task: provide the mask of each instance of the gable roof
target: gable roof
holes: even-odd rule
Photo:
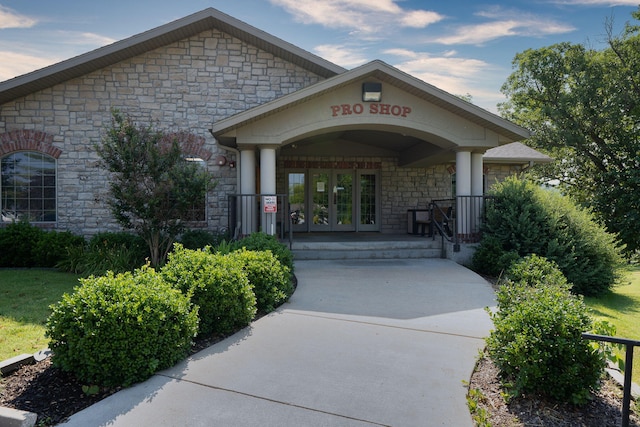
[[[322,81],[246,111],[237,114],[213,124],[211,132],[214,136],[218,137],[248,124],[305,102],[326,93],[330,92],[364,78],[372,77],[392,85],[406,92],[493,131],[506,138],[510,142],[528,138],[530,134],[528,130],[486,110],[399,70],[379,60],[375,60],[366,64]]]
[[[208,8],[199,12],[103,47],[58,63],[0,83],[0,105],[15,99],[89,73],[127,59],[192,36],[210,29],[217,29],[221,31],[326,78],[342,73],[345,69],[298,47],[212,8]]]
[[[486,151],[483,158],[485,162],[496,163],[531,163],[549,163],[553,161],[552,158],[542,153],[519,142],[512,143],[492,148]]]

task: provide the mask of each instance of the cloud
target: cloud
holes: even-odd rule
[[[622,6],[638,6],[639,4],[638,0],[558,0],[554,1],[551,1],[551,3],[556,4],[566,5],[587,6],[603,6],[607,7]]]
[[[17,28],[29,28],[33,26],[37,23],[37,20],[24,15],[21,15],[6,7],[0,5],[0,29]]]
[[[329,28],[344,28],[358,31],[355,35],[374,33],[393,27],[424,28],[445,18],[436,12],[423,10],[407,10],[402,8],[393,0],[271,0],[272,4],[282,7],[298,21],[307,24],[319,24]]]
[[[575,31],[575,27],[540,16],[519,12],[504,11],[498,7],[475,14],[493,21],[458,27],[453,34],[434,39],[436,42],[448,45],[455,44],[467,44],[480,45],[492,40],[504,37],[517,36],[540,37],[555,34],[562,34]]]
[[[347,68],[355,67],[368,62],[367,57],[362,54],[362,49],[354,49],[341,45],[319,45],[314,48],[315,53],[323,58],[341,66]]]
[[[9,79],[47,66],[58,62],[61,58],[49,57],[45,55],[40,55],[26,54],[10,51],[0,50],[0,55],[3,59],[0,63],[0,82],[4,81]]]
[[[116,39],[88,32],[57,31],[57,38],[61,38],[60,42],[66,45],[73,45],[88,46],[95,48],[111,44],[117,41]]]

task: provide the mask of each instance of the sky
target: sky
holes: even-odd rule
[[[640,0],[529,0],[523,1],[441,0],[104,0],[0,0],[0,81],[4,81],[135,35],[207,8],[212,7],[348,69],[379,59],[454,95],[470,95],[472,103],[496,113],[498,103],[505,99],[499,90],[512,71],[512,62],[516,53],[564,42],[580,43],[595,49],[605,48],[607,22],[612,22],[613,33],[618,34],[626,22],[632,21],[631,12],[637,10]]]

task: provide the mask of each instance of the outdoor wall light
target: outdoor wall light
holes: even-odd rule
[[[229,164],[229,168],[235,168],[236,166],[236,162],[234,161],[230,161]]]
[[[381,98],[382,84],[380,83],[363,83],[362,88],[362,102],[380,102]]]
[[[227,161],[226,157],[221,155],[219,156],[217,156],[215,161],[218,166],[222,166],[226,165]]]

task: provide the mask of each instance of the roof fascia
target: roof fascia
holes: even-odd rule
[[[277,56],[294,63],[327,79],[346,70],[339,66],[217,10],[212,8],[208,8],[199,12],[114,43],[32,72],[0,83],[0,104],[58,84],[157,48],[214,28],[267,51]]]

